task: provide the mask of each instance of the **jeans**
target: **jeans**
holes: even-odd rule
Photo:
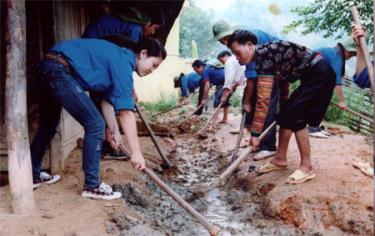
[[[269,104],[269,108],[265,122],[264,126],[263,131],[271,124],[276,120],[276,114],[278,101],[279,97],[279,93],[278,89],[277,82],[274,81],[273,84],[271,96]],[[260,145],[260,150],[276,151],[277,150],[276,143],[276,125],[263,140]],[[254,115],[255,108],[256,102],[256,90],[254,90],[253,95],[251,99],[251,112],[246,114],[245,123],[245,127],[250,128]],[[246,87],[245,90],[243,91],[246,91]]]
[[[46,59],[41,62],[41,79],[40,114],[39,127],[30,147],[32,161],[33,179],[39,178],[42,160],[44,154],[51,140],[55,134],[60,118],[62,107],[74,118],[82,125],[85,131],[84,137],[83,154],[83,159],[84,183],[86,187],[95,188],[100,185],[100,159],[102,144],[104,133],[104,121],[102,117],[92,101],[85,92],[73,76],[73,75],[67,72],[65,66],[57,62]]]

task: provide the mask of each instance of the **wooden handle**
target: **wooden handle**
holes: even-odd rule
[[[176,106],[175,106],[171,108],[161,112],[157,113],[151,116],[155,117],[160,115],[163,114],[167,113],[178,108],[182,107],[183,106],[181,105],[182,106],[178,105]]]
[[[237,138],[236,145],[234,151],[234,152],[231,159],[232,163],[235,161],[239,148],[239,147],[242,139],[244,127],[245,126],[246,116],[247,113],[245,111],[242,115],[242,117],[240,127],[240,131],[238,132],[240,132]]]
[[[371,122],[369,123],[373,123],[373,120],[372,119],[361,114],[357,112],[350,109],[350,108],[347,108],[343,109],[343,110],[359,117],[365,120]],[[331,103],[339,107],[339,104],[333,101],[331,101]]]
[[[244,154],[238,158],[221,174],[219,178],[219,182],[224,184],[227,179],[237,167],[241,164],[244,159],[248,157],[248,156],[252,151],[252,146],[248,147]],[[270,131],[270,130],[274,128],[276,124],[276,121],[275,121],[270,125],[269,125],[267,129],[263,131],[259,138],[261,142],[265,137]]]
[[[178,127],[180,126],[193,116],[198,110],[202,108],[205,104],[201,103],[203,104],[201,104],[192,112],[184,119],[179,123],[174,127]],[[211,99],[214,95],[213,93],[212,95],[208,97],[207,101]]]
[[[367,70],[368,70],[369,80],[371,85],[372,91],[373,89],[373,94],[375,94],[374,79],[374,73],[373,66],[371,62],[369,52],[366,41],[365,37],[361,36],[359,39],[360,46],[363,53],[366,64]],[[361,25],[361,23],[357,9],[354,5],[351,9],[351,11],[355,24]]]
[[[135,106],[136,110],[140,117],[143,123],[146,127],[156,148],[160,155],[162,159],[168,166],[169,167],[173,166],[173,163],[166,157],[157,140],[156,139],[155,135],[153,131],[146,120],[139,108],[137,104],[135,102]]]
[[[197,219],[199,223],[203,225],[210,233],[210,235],[216,236],[220,230],[220,228],[212,224],[201,214],[197,211],[167,185],[155,174],[151,170],[146,167],[143,171],[147,175],[161,188],[168,194],[182,207],[190,214]]]

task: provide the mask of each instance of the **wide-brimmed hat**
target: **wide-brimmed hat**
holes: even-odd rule
[[[340,44],[346,51],[356,53],[356,46],[352,38],[347,38],[342,41],[337,44]]]
[[[236,26],[233,26],[229,25],[229,23],[223,20],[220,20],[214,24],[212,28],[213,36],[210,40],[211,41],[217,41],[226,36],[228,36],[232,34],[232,33],[240,27]]]

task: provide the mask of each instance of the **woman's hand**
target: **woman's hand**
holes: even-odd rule
[[[145,168],[145,160],[142,154],[140,153],[134,153],[136,154],[132,154],[131,159],[131,163],[132,161],[133,167],[137,170],[144,170]]]

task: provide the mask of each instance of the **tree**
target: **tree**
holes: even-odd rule
[[[180,49],[179,49],[181,56],[186,57],[192,57],[192,40],[194,40],[198,47],[198,56],[204,57],[210,54],[218,45],[209,41],[212,36],[213,12],[207,12],[196,6],[193,1],[190,1],[190,7],[184,8],[180,18]]]
[[[371,38],[372,38],[373,27],[372,26],[373,22],[372,19],[373,15],[372,4],[372,0],[314,0],[310,6],[302,6],[291,9],[291,12],[296,13],[301,19],[296,20],[284,28],[284,34],[297,29],[299,26],[303,26],[302,34],[315,33],[323,33],[323,37],[335,36],[337,39],[351,34],[351,25],[353,21],[350,10],[352,6],[356,6],[360,15],[363,24],[366,28]]]

